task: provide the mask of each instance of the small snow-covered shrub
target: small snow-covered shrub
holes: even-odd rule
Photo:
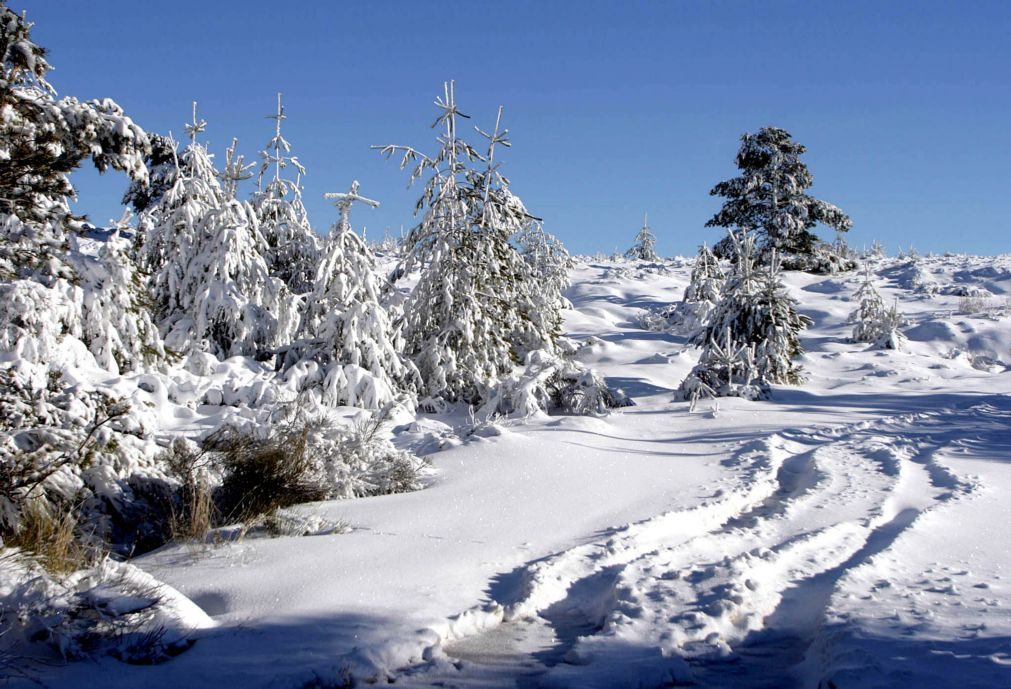
[[[203,446],[215,470],[221,473],[221,483],[214,492],[219,524],[227,524],[239,521],[249,524],[259,523],[279,509],[302,503],[328,499],[345,499],[420,490],[428,464],[414,455],[395,448],[383,432],[391,406],[371,414],[365,412],[351,427],[332,423],[324,415],[302,420],[282,419],[265,435],[226,426],[210,436]]]
[[[321,425],[313,441],[317,448],[319,468],[326,491],[326,497],[330,499],[361,497],[414,491],[423,487],[422,479],[428,468],[427,463],[409,452],[398,450],[382,433],[389,412],[388,408],[358,420],[350,429],[336,429]]]
[[[12,657],[31,657],[39,645],[46,646],[67,661],[106,655],[133,664],[155,664],[174,657],[192,645],[189,634],[193,626],[209,626],[212,622],[189,601],[134,566],[105,559],[93,566],[64,576],[52,575],[33,558],[16,549],[4,549],[0,554],[0,627],[6,631],[0,638],[0,652]]]
[[[856,295],[860,300],[858,308],[851,314],[849,320],[855,323],[852,335],[852,341],[873,343],[874,348],[899,350],[903,348],[906,338],[898,329],[905,324],[905,320],[898,311],[896,301],[890,309],[885,307],[878,293],[872,284],[869,271]]]
[[[761,376],[756,360],[756,348],[754,344],[739,344],[728,326],[720,342],[712,338],[704,348],[699,361],[682,383],[677,392],[678,398],[691,402],[692,410],[699,399],[721,397],[740,397],[753,400],[769,398],[769,387]]]
[[[0,535],[33,550],[49,551],[55,545],[49,541],[56,533],[42,523],[69,524],[78,517],[72,514],[98,485],[89,485],[89,480],[102,481],[101,462],[115,460],[123,447],[109,425],[127,414],[128,406],[102,393],[84,392],[63,382],[60,372],[49,368],[45,381],[36,379],[43,369],[13,366],[0,369]],[[47,534],[43,541],[33,542],[31,531],[40,536]]]
[[[641,325],[646,329],[661,332],[671,331],[693,337],[708,325],[710,316],[719,300],[725,279],[725,275],[715,255],[705,243],[700,248],[693,267],[689,284],[686,288],[681,302],[674,303],[643,315],[640,319]]]
[[[964,315],[970,315],[981,314],[993,316],[998,316],[1008,310],[1008,300],[1002,301],[991,297],[990,292],[984,291],[977,293],[971,293],[960,296],[957,312]]]
[[[672,304],[668,304],[663,306],[642,311],[638,317],[638,325],[645,330],[656,332],[667,332],[673,329],[680,320],[680,314],[686,302],[677,302]]]
[[[584,415],[605,414],[608,410],[634,404],[623,391],[609,387],[604,379],[593,370],[575,361],[557,356],[543,350],[529,353],[524,371],[502,380],[495,389],[488,402],[481,409],[481,416],[489,417],[494,414],[504,414],[522,417],[549,412]]]

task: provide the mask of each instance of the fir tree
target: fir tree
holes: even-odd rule
[[[798,384],[803,380],[801,369],[793,360],[803,352],[798,334],[811,323],[810,319],[798,313],[796,301],[786,293],[778,263],[774,254],[768,265],[757,268],[754,264],[754,237],[731,235],[734,241],[736,260],[707,326],[693,340],[704,349],[700,362],[681,386],[686,397],[698,393],[699,381],[720,394],[742,394],[734,390],[735,385],[750,386],[754,380],[761,384]],[[712,384],[728,376],[726,386]]]
[[[112,100],[81,102],[73,98],[56,99],[55,91],[45,79],[49,68],[44,49],[31,42],[29,22],[0,3],[0,113],[0,259],[0,301],[0,348],[16,351],[29,360],[48,363],[74,349],[59,346],[67,336],[82,341],[100,365],[113,372],[136,367],[164,353],[138,285],[136,267],[125,249],[125,242],[114,235],[93,256],[79,250],[78,239],[85,226],[71,214],[67,199],[75,194],[67,175],[89,156],[101,172],[110,168],[127,171],[136,185],[145,185],[148,177],[143,158],[151,151],[148,138]]]
[[[256,215],[250,206],[228,196],[220,184],[207,147],[197,143],[197,135],[205,130],[207,122],[197,119],[195,102],[192,123],[186,126],[191,139],[181,157],[180,175],[159,202],[145,213],[142,254],[148,269],[152,272],[153,294],[166,336],[166,344],[182,352],[205,346],[217,356],[250,355],[288,340],[298,324],[298,307],[280,281],[271,277],[262,254],[265,244],[258,230]]]
[[[158,134],[150,134],[151,150],[143,159],[148,172],[147,181],[141,180],[132,181],[122,199],[123,204],[132,208],[136,213],[140,213],[158,202],[175,183],[179,173],[179,164],[176,141],[172,137]]]
[[[865,269],[864,280],[855,295],[859,300],[859,307],[850,315],[849,320],[855,324],[852,334],[852,341],[872,343],[876,348],[900,350],[904,348],[905,337],[899,330],[905,321],[898,311],[896,302],[890,309],[885,307],[879,294],[872,283],[870,270]]]
[[[555,351],[555,342],[562,332],[562,311],[572,306],[563,293],[570,284],[569,274],[572,267],[572,260],[568,252],[557,238],[543,230],[543,222],[535,218],[529,218],[511,239],[527,266],[528,276],[524,285],[527,296],[524,302],[528,307],[526,318],[533,322],[534,326],[529,332],[535,336],[528,341],[514,343],[518,352],[527,353],[540,349]]]
[[[329,405],[347,405],[378,409],[396,400],[401,391],[411,391],[415,384],[413,367],[406,363],[397,352],[395,335],[388,315],[381,302],[382,283],[375,269],[374,259],[367,245],[353,230],[350,223],[350,210],[354,202],[377,208],[379,203],[359,194],[359,183],[355,181],[348,192],[326,194],[339,210],[339,219],[331,229],[303,319],[302,332],[304,339],[297,347],[297,356],[288,356],[288,365],[298,360],[312,360],[323,366],[318,381],[323,403]]]
[[[639,260],[655,262],[660,260],[655,250],[655,237],[652,233],[648,223],[648,216],[644,213],[644,222],[643,226],[639,231],[634,240],[633,246],[625,253],[625,257],[634,260]]]
[[[740,176],[717,184],[709,194],[728,199],[718,213],[706,223],[706,227],[738,228],[744,232],[757,232],[757,258],[765,263],[774,251],[781,256],[788,255],[809,256],[815,252],[817,237],[810,231],[820,222],[840,232],[848,231],[853,223],[838,207],[810,196],[804,192],[812,185],[813,177],[799,157],[807,150],[804,146],[793,141],[789,133],[780,128],[766,127],[753,134],[745,133],[735,162],[742,172]],[[718,245],[718,254],[729,256],[734,244],[728,239]]]
[[[278,93],[276,113],[268,118],[275,120],[275,134],[261,153],[262,163],[258,177],[261,189],[255,196],[253,202],[267,247],[265,255],[271,275],[277,276],[297,295],[311,290],[320,252],[319,240],[312,229],[301,196],[301,178],[305,173],[305,169],[295,156],[290,155],[291,145],[281,134],[281,123],[286,117],[280,93]],[[296,170],[295,180],[285,179],[281,171],[289,167]],[[264,188],[262,183],[264,174],[272,168],[274,174]]]
[[[719,301],[725,280],[725,276],[717,258],[705,242],[700,248],[690,276],[690,281],[684,292],[682,301],[666,307],[644,319],[644,323],[652,329],[665,330],[669,328],[692,339],[709,324],[711,314]],[[657,319],[663,324],[662,328],[655,327]]]
[[[525,286],[532,288],[529,269],[509,240],[531,217],[517,197],[509,191],[507,179],[500,174],[495,158],[497,146],[508,146],[507,131],[500,131],[501,108],[494,132],[477,131],[488,140],[488,155],[482,155],[457,135],[457,119],[465,116],[457,109],[452,82],[447,82],[443,97],[435,100],[441,114],[433,125],[446,127],[439,139],[440,151],[432,158],[404,145],[380,147],[387,156],[402,153],[402,168],[414,163],[410,181],[429,175],[415,209],[426,212],[407,238],[409,249],[400,273],[421,268],[420,280],[405,305],[404,328],[405,351],[419,369],[427,397],[478,404],[491,387],[520,360],[516,342],[553,342],[553,334],[537,332],[537,324],[525,316],[532,309]],[[469,168],[468,163],[484,164]]]
[[[89,157],[100,172],[112,169],[124,171],[136,180],[147,181],[144,157],[150,149],[147,135],[110,99],[81,102],[70,96],[57,100],[55,91],[45,78],[50,69],[45,50],[30,40],[31,23],[0,3],[0,113],[0,230],[0,275],[7,277],[30,277],[44,281],[59,277],[72,278],[73,271],[66,264],[67,230],[74,230],[77,224],[66,201],[75,194],[67,175]]]

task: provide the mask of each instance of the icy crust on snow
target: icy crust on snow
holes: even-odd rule
[[[573,271],[564,331],[579,345],[575,357],[636,403],[605,417],[546,416],[476,419],[466,413],[402,415],[396,422],[395,443],[429,454],[437,473],[425,492],[317,504],[321,519],[351,525],[350,534],[167,547],[135,563],[189,598],[216,623],[193,634],[195,646],[162,666],[136,669],[107,660],[42,673],[53,686],[176,686],[188,680],[278,687],[394,680],[400,686],[648,687],[687,682],[713,687],[798,686],[1001,686],[1006,681],[1011,631],[1006,493],[1011,487],[1009,452],[1011,325],[1004,300],[1011,283],[1011,256],[868,259],[871,279],[885,306],[896,304],[904,319],[905,350],[881,350],[851,339],[861,272],[822,276],[786,272],[785,284],[813,325],[801,334],[807,383],[797,388],[774,386],[769,401],[701,401],[693,414],[672,396],[699,357],[684,335],[640,328],[642,313],[672,304],[688,286],[692,263],[581,260]],[[66,365],[68,379],[132,399],[151,437],[163,442],[177,432],[197,436],[227,419],[256,426],[276,403],[292,398],[315,369],[297,365],[281,376],[250,359],[197,356],[161,372],[113,376],[95,367]]]

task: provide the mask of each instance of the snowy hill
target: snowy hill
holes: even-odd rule
[[[333,687],[376,681],[411,687],[657,687],[684,684],[707,687],[995,687],[1011,685],[1011,534],[1007,529],[1011,480],[1011,257],[868,258],[874,285],[904,316],[905,349],[897,352],[848,341],[860,272],[828,276],[786,272],[787,288],[814,325],[802,334],[804,385],[773,388],[771,400],[701,400],[693,411],[672,394],[700,356],[681,336],[643,330],[642,313],[681,299],[692,263],[582,260],[573,273],[564,330],[581,347],[576,355],[635,402],[609,415],[474,419],[466,411],[395,419],[393,443],[426,455],[434,470],[420,492],[309,504],[299,510],[348,527],[347,533],[169,545],[131,562],[179,592],[202,610],[179,607],[196,643],[182,654],[156,666],[138,667],[107,659],[32,670],[45,685],[64,687],[200,686]],[[235,416],[254,426],[286,392],[268,367],[239,356],[222,362],[197,358],[165,375],[125,374],[75,368],[80,383],[140,402],[155,436],[198,435]]]

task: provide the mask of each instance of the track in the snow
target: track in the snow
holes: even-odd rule
[[[901,415],[839,428],[776,435],[745,445],[727,463],[733,475],[710,501],[692,509],[660,515],[532,564],[518,573],[522,584],[509,600],[499,600],[506,610],[501,624],[486,632],[445,644],[445,652],[456,664],[417,668],[402,678],[407,686],[483,687],[528,686],[666,686],[688,678],[699,687],[789,687],[794,680],[791,668],[799,664],[817,635],[827,605],[840,578],[891,545],[926,509],[972,487],[931,459],[938,448],[960,442],[952,433],[953,423],[970,409]]]

